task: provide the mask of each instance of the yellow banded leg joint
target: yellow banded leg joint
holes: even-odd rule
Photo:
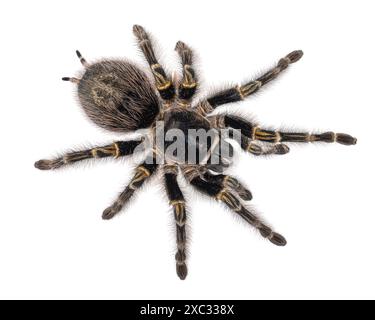
[[[215,199],[223,202],[230,208],[236,212],[239,212],[242,208],[242,206],[240,202],[232,193],[228,192],[226,188],[224,188],[216,195]]]
[[[142,166],[138,166],[135,174],[129,185],[129,188],[134,190],[138,189],[139,186],[141,182],[151,175],[150,171],[145,168]]]
[[[91,155],[95,158],[102,158],[108,156],[113,156],[114,158],[118,158],[120,155],[120,151],[119,147],[117,143],[113,143],[112,145],[105,147],[101,147],[95,148],[91,150]]]

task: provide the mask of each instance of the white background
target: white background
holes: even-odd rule
[[[374,62],[375,52],[373,32],[375,28],[372,1],[176,1],[65,1],[60,3],[49,1],[4,1],[0,3],[1,57],[1,137],[0,298],[209,299],[375,298],[374,212]],[[264,159],[241,154],[231,172],[241,178],[254,193],[253,204],[274,227],[288,239],[288,246],[281,248],[272,245],[214,201],[193,193],[190,187],[184,186],[189,202],[190,245],[189,276],[184,282],[176,277],[174,259],[175,241],[172,215],[160,184],[155,179],[139,193],[127,210],[111,221],[101,221],[101,213],[115,198],[129,180],[135,163],[131,161],[107,161],[54,172],[40,172],[33,167],[34,162],[70,148],[88,144],[110,142],[120,137],[97,128],[86,119],[75,98],[74,84],[60,81],[61,76],[72,76],[82,68],[73,50],[80,49],[88,61],[106,57],[126,57],[145,65],[136,47],[132,32],[134,23],[144,25],[158,40],[163,61],[171,71],[179,67],[174,47],[177,40],[183,40],[197,49],[204,88],[210,88],[256,76],[291,50],[302,49],[306,55],[275,83],[245,102],[228,108],[255,115],[261,123],[277,127],[331,130],[350,133],[358,138],[357,146],[327,145],[292,145],[289,155]]]

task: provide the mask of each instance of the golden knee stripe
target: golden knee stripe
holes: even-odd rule
[[[262,86],[262,82],[260,81],[253,81],[249,83],[242,86],[237,87],[237,90],[241,97],[243,99],[256,91]]]
[[[197,84],[194,79],[192,67],[189,65],[184,65],[184,80],[182,84],[181,84],[183,88],[185,88],[189,89],[194,88],[198,85]]]
[[[216,199],[223,202],[229,207],[236,212],[241,210],[242,206],[240,202],[233,194],[229,192],[224,188],[216,195]]]
[[[254,131],[254,139],[264,141],[268,141],[277,142],[280,140],[280,136],[278,132],[270,131],[266,131],[260,130],[256,128]]]
[[[117,158],[120,156],[120,151],[117,143],[113,143],[112,145],[105,147],[101,147],[92,149],[91,152],[92,156],[95,158],[99,158],[101,157],[97,154],[100,153],[101,153],[105,155],[109,155],[114,157]]]
[[[185,201],[181,200],[171,200],[170,203],[173,206],[175,215],[176,224],[182,227],[183,226],[185,225],[186,216],[186,212]]]
[[[139,166],[138,168],[137,166],[136,172],[134,176],[129,185],[129,188],[134,190],[138,188],[136,184],[136,183],[140,182],[145,179],[151,175],[150,171],[143,167],[144,166]]]
[[[153,74],[156,80],[157,88],[159,91],[168,89],[172,84],[172,82],[165,77],[166,76],[161,73],[162,72],[162,68],[160,64],[152,64],[151,67]]]

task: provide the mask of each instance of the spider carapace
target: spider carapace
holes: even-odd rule
[[[159,123],[165,133],[172,129],[179,129],[185,137],[184,147],[187,152],[190,145],[189,129],[219,132],[227,128],[238,137],[238,142],[243,150],[257,156],[276,154],[285,154],[290,151],[287,142],[325,142],[329,143],[336,142],[346,145],[353,145],[357,140],[348,134],[329,132],[320,133],[298,132],[265,129],[258,124],[230,114],[211,115],[216,108],[225,104],[244,100],[274,79],[291,64],[297,62],[303,55],[301,50],[294,51],[281,58],[275,66],[256,79],[224,90],[220,90],[193,104],[192,100],[198,87],[198,78],[194,68],[193,53],[190,47],[179,41],[175,48],[181,60],[182,72],[180,79],[171,79],[157,59],[149,35],[141,26],[136,25],[133,29],[139,46],[149,65],[154,80],[152,82],[145,73],[132,63],[126,60],[102,60],[90,65],[77,50],[77,54],[85,69],[81,78],[65,77],[63,79],[77,84],[79,101],[88,117],[95,123],[105,129],[124,133],[141,129],[147,129],[147,139],[152,143],[144,147],[144,139],[136,140],[117,141],[107,145],[67,153],[53,159],[36,161],[35,167],[42,170],[55,169],[88,159],[110,157],[117,158],[131,155],[141,150],[146,159],[136,167],[134,175],[129,183],[111,206],[104,210],[103,219],[110,219],[119,212],[143,183],[156,173],[160,172],[174,215],[176,227],[176,271],[181,280],[187,277],[186,257],[187,241],[185,226],[187,218],[184,195],[177,181],[177,175],[182,174],[191,185],[201,192],[223,203],[259,231],[262,237],[279,246],[283,246],[287,243],[283,236],[275,232],[255,214],[246,207],[246,202],[252,199],[251,192],[235,178],[223,173],[229,161],[222,155],[221,143],[212,139],[207,145],[205,158],[193,163],[187,161],[187,157],[172,157],[165,154],[164,161],[157,161],[159,157],[172,142],[165,139],[161,149],[156,141]],[[214,154],[218,154],[218,163],[212,164],[209,160]],[[202,148],[199,144],[195,150],[198,155]],[[223,140],[222,136],[217,135],[219,142]]]

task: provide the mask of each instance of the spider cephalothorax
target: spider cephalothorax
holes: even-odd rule
[[[184,43],[178,41],[176,48],[182,63],[182,78],[175,84],[157,61],[149,36],[141,26],[134,26],[133,30],[142,51],[151,69],[155,81],[150,81],[147,75],[135,65],[125,60],[103,60],[89,65],[77,50],[76,52],[86,70],[80,79],[66,77],[62,79],[77,83],[79,101],[89,118],[98,125],[111,131],[126,132],[147,128],[148,132],[144,136],[149,143],[144,145],[144,139],[138,140],[117,141],[111,144],[67,153],[60,157],[49,160],[40,160],[35,163],[36,168],[44,170],[54,169],[86,159],[110,157],[118,158],[142,151],[145,155],[145,161],[138,166],[132,179],[114,203],[103,212],[103,219],[110,219],[119,212],[137,189],[148,179],[158,171],[162,171],[166,192],[173,208],[176,225],[177,248],[176,259],[176,268],[178,276],[182,279],[187,277],[186,254],[186,210],[184,197],[177,181],[177,175],[181,172],[188,182],[201,192],[223,203],[259,231],[261,235],[275,245],[283,246],[287,243],[284,237],[274,231],[245,206],[245,201],[251,200],[252,194],[236,178],[222,173],[229,164],[224,148],[233,151],[218,132],[228,128],[231,133],[228,137],[233,140],[235,136],[242,149],[255,155],[284,154],[290,151],[285,142],[336,142],[346,145],[353,145],[357,140],[348,134],[328,132],[322,133],[292,132],[264,129],[257,124],[231,114],[211,115],[212,110],[222,105],[243,100],[257,91],[290,65],[302,57],[302,51],[293,51],[280,60],[274,67],[256,79],[238,86],[219,91],[193,105],[192,100],[198,86],[198,79],[194,70],[192,50]],[[167,153],[174,141],[167,139],[167,133],[178,129],[184,138],[182,145],[183,156],[178,157],[173,153]],[[196,137],[190,137],[191,130],[213,132],[210,140],[204,145],[194,144]],[[161,145],[157,140],[160,124],[163,132]],[[192,144],[195,162],[189,162]],[[217,162],[212,161],[215,155]]]

